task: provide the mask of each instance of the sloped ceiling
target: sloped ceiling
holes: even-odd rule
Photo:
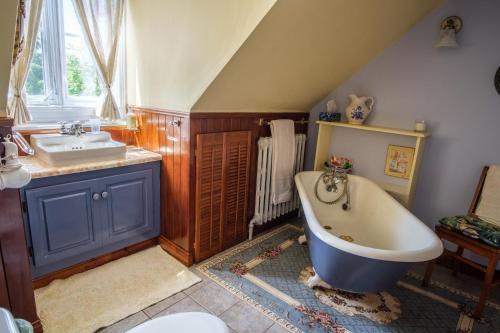
[[[443,2],[439,0],[313,0],[278,0],[277,2],[204,93],[194,106],[192,111],[308,110],[325,95],[349,77],[383,50],[392,44],[428,13]]]
[[[184,111],[189,111],[193,105],[277,0],[128,0],[127,7],[127,102],[135,105]]]
[[[9,82],[10,71],[12,56],[12,51],[14,39],[16,15],[17,15],[17,0],[2,0],[0,7],[0,117],[6,116],[5,112],[7,101],[7,97]]]

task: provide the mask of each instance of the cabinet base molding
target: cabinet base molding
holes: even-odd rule
[[[100,266],[110,262],[147,249],[158,244],[158,239],[157,237],[147,240],[131,245],[119,250],[106,254],[100,256],[64,269],[56,271],[33,280],[33,288],[36,289],[46,286],[51,282],[57,279],[64,279],[76,274],[81,273]]]
[[[41,322],[39,319],[31,323],[33,327],[34,333],[43,333],[43,327]]]
[[[178,260],[183,264],[187,266],[191,266],[193,263],[193,258],[192,254],[168,239],[163,236],[159,236],[159,243],[162,248],[168,253]]]

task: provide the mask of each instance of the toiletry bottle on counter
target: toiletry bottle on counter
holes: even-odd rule
[[[137,129],[137,116],[133,113],[128,113],[126,116],[126,121],[127,129]]]
[[[91,129],[91,133],[100,133],[101,121],[99,118],[92,118],[89,120],[89,124]]]

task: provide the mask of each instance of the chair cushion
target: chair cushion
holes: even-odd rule
[[[475,239],[479,239],[491,246],[500,247],[500,228],[484,221],[473,217],[468,216],[458,215],[459,216],[446,217],[439,220],[439,224],[446,229],[461,233],[467,236]]]

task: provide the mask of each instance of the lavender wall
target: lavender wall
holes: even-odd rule
[[[500,65],[500,19],[500,0],[450,0],[418,24],[397,43],[375,59],[329,95],[311,110],[311,120],[317,120],[319,112],[326,109],[326,101],[334,97],[342,111],[348,103],[347,95],[352,92],[376,98],[375,109],[366,123],[382,126],[412,128],[415,119],[425,119],[433,135],[426,144],[413,210],[416,215],[429,225],[433,225],[442,216],[466,212],[483,166],[489,164],[500,164],[500,95],[495,91],[493,83],[494,73]],[[331,151],[354,157],[357,173],[377,180],[398,182],[398,179],[384,176],[383,171],[388,143],[407,145],[412,141],[402,140],[396,136],[376,135],[344,129],[335,130]],[[436,49],[432,47],[437,37],[440,20],[448,15],[460,15],[465,26],[458,36],[460,49]],[[317,128],[315,124],[310,124],[310,139],[308,145],[307,167],[311,168],[314,158]]]

